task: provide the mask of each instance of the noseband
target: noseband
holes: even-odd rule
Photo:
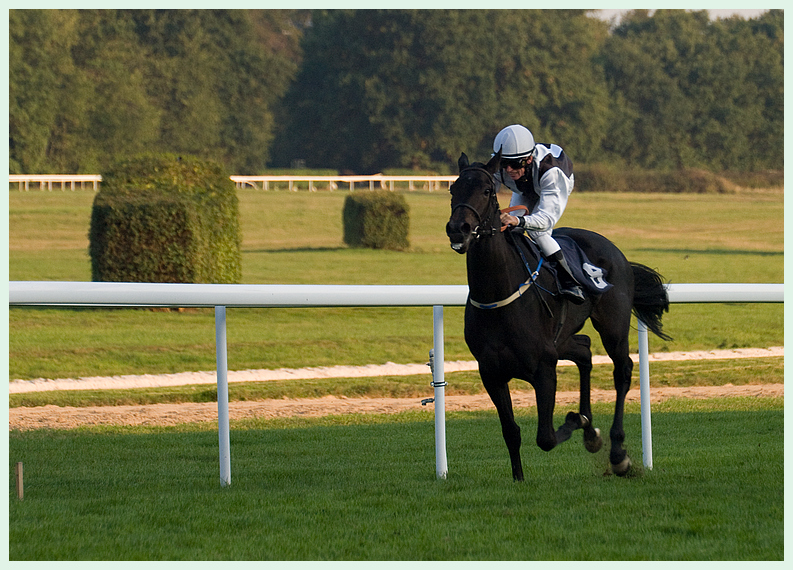
[[[491,222],[490,228],[484,229],[482,222],[483,217],[490,222],[494,213],[498,208],[498,203],[496,198],[495,185],[493,175],[485,169],[477,166],[471,166],[460,171],[461,175],[467,171],[480,171],[487,175],[490,186],[490,199],[488,204],[488,208],[484,215],[480,215],[479,211],[469,204],[465,202],[460,203],[452,208],[452,216],[458,208],[465,208],[473,212],[477,219],[477,225],[472,232],[472,236],[476,239],[483,237],[491,237],[497,234],[499,230],[493,227]]]

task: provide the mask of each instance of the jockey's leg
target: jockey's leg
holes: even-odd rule
[[[532,238],[538,245],[547,259],[551,261],[555,262],[559,275],[560,289],[561,293],[567,296],[577,303],[585,302],[585,297],[581,285],[575,278],[559,245],[549,232],[529,232]]]

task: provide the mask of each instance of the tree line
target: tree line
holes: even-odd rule
[[[9,10],[9,157],[11,173],[100,172],[116,159],[146,151],[182,153],[219,160],[233,173],[254,174],[295,164],[363,173],[397,168],[452,172],[461,151],[480,161],[490,155],[493,136],[506,124],[521,123],[532,129],[538,141],[561,144],[576,163],[652,169],[703,168],[713,170],[754,171],[783,168],[784,131],[783,12],[775,9],[749,20],[736,17],[711,21],[705,11],[659,10],[629,12],[616,26],[598,19],[583,10]]]

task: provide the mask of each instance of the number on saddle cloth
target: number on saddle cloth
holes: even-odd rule
[[[573,239],[567,236],[554,236],[554,238],[560,246],[574,276],[589,294],[598,295],[605,293],[613,286],[606,280],[607,274],[606,270],[592,264],[589,260],[586,254]]]

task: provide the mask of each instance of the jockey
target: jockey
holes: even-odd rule
[[[550,233],[561,217],[574,186],[574,178],[572,162],[558,145],[535,144],[533,135],[525,126],[515,124],[503,128],[495,138],[493,146],[494,154],[501,150],[501,170],[495,174],[497,192],[502,183],[513,192],[509,206],[526,206],[529,215],[516,216],[502,212],[501,217],[502,225],[512,226],[525,230],[541,250],[547,259],[556,263],[559,274],[562,293],[579,303],[585,300],[581,286],[574,277],[559,245]]]

